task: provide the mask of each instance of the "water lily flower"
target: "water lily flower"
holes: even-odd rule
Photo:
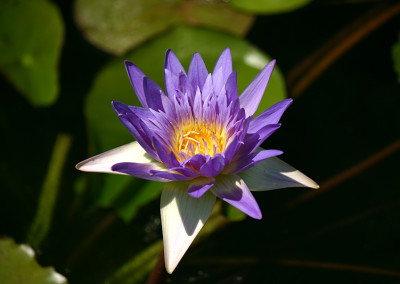
[[[161,197],[161,216],[166,270],[171,274],[192,242],[203,226],[212,211],[217,197],[231,204],[252,218],[261,219],[262,213],[251,191],[263,191],[287,187],[305,187],[318,188],[317,184],[305,175],[276,157],[283,151],[271,149],[265,150],[259,147],[266,139],[280,127],[278,121],[288,106],[292,103],[292,99],[282,100],[255,117],[254,116],[274,68],[275,60],[271,62],[263,68],[242,94],[238,96],[236,71],[232,71],[232,62],[229,47],[221,53],[212,73],[208,72],[200,55],[196,52],[192,59],[187,74],[174,53],[170,49],[166,53],[164,69],[165,92],[136,66],[128,61],[124,63],[133,88],[143,107],[129,106],[119,102],[111,102],[119,119],[131,133],[136,141],[88,159],[78,164],[77,169],[84,171],[123,174],[154,181],[165,182]]]

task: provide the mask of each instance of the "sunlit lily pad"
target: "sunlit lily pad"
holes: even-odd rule
[[[179,27],[164,35],[143,45],[121,58],[114,59],[100,71],[94,82],[93,86],[88,95],[85,109],[92,150],[91,154],[97,154],[130,142],[134,139],[120,121],[109,103],[114,100],[131,105],[141,106],[132,88],[124,67],[124,59],[130,60],[135,63],[144,73],[158,84],[163,87],[163,68],[165,51],[170,48],[174,51],[186,69],[194,52],[200,52],[210,72],[222,50],[229,46],[231,49],[233,61],[233,67],[238,73],[238,84],[239,92],[243,91],[267,62],[271,59],[243,39],[223,33],[197,28]],[[133,217],[137,207],[156,197],[154,190],[158,192],[162,189],[159,184],[155,183],[152,189],[148,189],[144,192],[137,193],[133,192],[148,184],[130,177],[112,176],[108,175],[103,177],[106,181],[99,193],[98,203],[104,206],[115,205],[126,214],[124,218]],[[257,113],[261,112],[276,102],[286,98],[286,93],[284,79],[277,66],[271,78],[265,94]],[[140,202],[134,201],[136,195],[140,196]],[[124,193],[125,190],[132,191],[132,193]]]
[[[66,278],[59,273],[55,272],[53,268],[41,268],[34,258],[34,252],[31,247],[24,245],[18,245],[11,239],[0,239],[0,283],[9,284],[66,284],[67,282]]]
[[[280,1],[274,0],[231,0],[232,5],[238,8],[251,12],[259,14],[272,14],[292,11],[306,5],[312,1],[310,0],[284,0]]]
[[[95,45],[99,48],[114,54],[122,54],[149,39],[169,29],[173,24],[184,23],[192,25],[198,25],[207,26],[230,32],[237,35],[244,35],[252,24],[253,20],[253,15],[233,9],[229,4],[223,2],[203,1],[186,1],[174,0],[170,1],[158,0],[139,0],[135,1],[125,0],[120,0],[116,1],[110,0],[103,1],[89,0],[77,0],[75,7],[75,15],[77,23],[85,36]]]
[[[0,2],[0,70],[19,91],[35,106],[45,106],[54,103],[57,98],[59,89],[58,82],[58,70],[57,66],[61,51],[64,33],[64,27],[61,16],[56,6],[52,3],[48,1],[42,0],[31,1],[27,0],[5,0]]]

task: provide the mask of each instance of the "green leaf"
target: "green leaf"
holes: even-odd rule
[[[231,4],[236,7],[242,9],[246,11],[255,13],[260,14],[275,14],[279,13],[288,12],[302,7],[306,5],[312,1],[310,0],[286,0],[282,1],[272,0],[231,0]]]
[[[118,198],[115,203],[118,209],[117,209],[120,216],[128,223],[137,213],[140,208],[145,205],[150,201],[155,199],[159,197],[164,186],[164,183],[159,182],[155,182],[147,181],[141,186],[137,188],[131,188],[131,193],[129,194],[129,198],[120,198],[124,196],[123,195]]]
[[[246,218],[246,214],[239,210],[235,207],[225,202],[224,202],[222,206],[223,213],[229,220],[234,221],[240,221],[245,219]]]
[[[28,234],[28,241],[34,248],[38,248],[43,240],[46,236],[50,228],[52,220],[54,208],[56,202],[61,180],[62,171],[64,166],[68,151],[71,145],[72,137],[66,134],[59,134],[56,141],[53,151],[47,174],[44,181],[39,200],[37,212]]]
[[[92,154],[97,154],[130,142],[134,139],[129,131],[122,125],[110,104],[113,100],[122,102],[127,104],[141,106],[132,88],[124,67],[123,59],[128,59],[138,66],[146,75],[163,87],[163,68],[165,51],[171,47],[183,64],[187,68],[194,52],[199,51],[211,72],[219,55],[228,45],[231,49],[234,69],[238,70],[238,87],[242,92],[270,59],[243,39],[223,33],[198,28],[178,27],[165,35],[147,43],[134,50],[125,57],[115,59],[102,69],[96,78],[87,98],[85,110],[87,121]],[[127,221],[134,217],[139,207],[158,197],[162,185],[154,182],[144,182],[132,177],[100,174],[104,180],[104,184],[99,185],[98,192],[97,204],[105,207],[114,206],[122,217]],[[261,101],[258,113],[275,103],[286,98],[285,84],[282,75],[277,67],[273,73],[266,93]]]
[[[138,0],[133,2],[129,0],[121,0],[116,3],[115,1],[77,0],[75,8],[75,15],[78,25],[86,37],[90,41],[99,48],[114,54],[122,54],[149,39],[165,31],[175,24],[180,23],[186,23],[192,25],[198,25],[207,26],[223,30],[238,35],[243,35],[247,32],[253,21],[253,16],[249,14],[232,9],[231,5],[223,2],[203,1],[187,1],[173,0],[169,1],[159,0]]]
[[[395,71],[397,74],[397,79],[400,84],[400,35],[399,33],[399,37],[396,43],[393,45],[392,50],[392,54],[393,62],[394,66],[393,66]]]
[[[21,93],[35,106],[47,106],[52,104],[56,101],[59,90],[58,79],[58,70],[57,66],[60,55],[64,33],[64,25],[60,14],[57,8],[53,3],[43,0],[30,1],[30,0],[5,0],[0,2],[0,70]]]
[[[22,283],[27,284],[66,284],[67,282],[66,278],[59,273],[55,272],[53,268],[41,268],[34,258],[34,252],[31,247],[24,245],[18,245],[11,239],[0,239],[0,283],[14,284],[18,284]]]

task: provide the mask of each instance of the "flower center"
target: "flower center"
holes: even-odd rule
[[[174,151],[179,161],[182,161],[197,154],[203,154],[213,156],[224,151],[226,147],[226,140],[227,142],[226,132],[224,128],[214,123],[194,122],[179,127],[175,133],[176,135],[176,142]]]

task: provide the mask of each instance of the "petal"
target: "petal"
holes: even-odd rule
[[[250,122],[248,133],[254,133],[261,129],[263,127],[269,124],[274,124],[278,123],[281,117],[288,107],[292,104],[293,100],[293,99],[289,98],[281,101],[275,104],[256,117],[252,120]]]
[[[239,140],[237,136],[235,136],[226,149],[224,153],[225,161],[225,165],[227,165],[231,162],[233,158],[236,153],[239,146]]]
[[[164,69],[168,69],[169,70],[175,75],[179,77],[181,73],[185,74],[186,76],[186,73],[184,69],[176,55],[174,54],[172,50],[168,49],[165,56]]]
[[[271,149],[267,150],[263,150],[256,152],[250,154],[242,159],[232,162],[228,167],[224,169],[223,173],[226,174],[236,174],[246,170],[254,166],[260,162],[271,157],[278,156],[276,155],[281,155],[283,152],[279,150]]]
[[[282,125],[278,124],[270,124],[258,130],[258,132],[256,133],[247,134],[243,142],[244,144],[242,145],[234,158],[234,160],[239,160],[243,158],[255,150],[270,136]]]
[[[243,179],[237,175],[221,175],[216,178],[216,183],[210,190],[221,199],[225,201],[234,206],[249,216],[256,219],[261,219],[262,215],[261,211],[256,201],[247,186]]]
[[[130,131],[133,136],[137,141],[153,158],[157,159],[157,155],[154,150],[150,140],[147,136],[145,132],[141,127],[139,118],[134,114],[133,113],[129,113],[126,115],[119,115],[118,117],[125,127]]]
[[[226,93],[228,104],[232,101],[237,100],[238,98],[237,79],[237,73],[235,69],[229,76],[226,82],[225,89],[226,89]]]
[[[188,78],[192,85],[194,90],[196,90],[198,86],[201,90],[203,87],[205,82],[208,75],[208,72],[204,62],[199,53],[194,53],[193,57],[189,66],[188,74]]]
[[[176,172],[169,171],[165,171],[151,170],[150,173],[152,176],[157,177],[164,179],[166,179],[172,181],[184,181],[192,179],[188,177]]]
[[[207,155],[201,154],[196,154],[196,155],[188,159],[185,163],[185,165],[193,168],[198,171],[200,171],[200,169],[207,161]]]
[[[167,154],[166,147],[160,143],[158,139],[154,138],[153,139],[153,144],[154,148],[156,151],[161,162],[165,164],[168,168],[176,167],[179,166],[179,163],[174,154],[169,150],[169,151]]]
[[[188,183],[184,182],[170,182],[165,184],[161,197],[161,217],[164,247],[165,265],[168,273],[172,273],[196,236],[210,215],[214,206],[216,198],[211,192],[207,192],[200,198],[194,198],[186,193]]]
[[[143,88],[143,80],[146,76],[139,68],[129,61],[125,60],[125,67],[129,77],[132,86],[139,100],[143,107],[148,107]]]
[[[224,169],[225,165],[225,159],[221,156],[214,156],[204,164],[202,165],[200,169],[200,173],[202,176],[209,177],[214,177],[216,176]]]
[[[154,82],[150,79],[146,77],[145,77],[143,81],[143,87],[147,102],[148,108],[151,108],[157,111],[160,110],[164,111],[162,99],[161,97],[165,95],[160,87]]]
[[[188,188],[187,193],[191,195],[193,197],[198,198],[200,197],[209,189],[215,184],[215,180],[214,178],[200,177],[193,180],[192,181]]]
[[[124,162],[145,163],[157,163],[140,145],[137,141],[135,141],[130,143],[108,151],[90,158],[79,163],[76,166],[77,169],[82,171],[91,172],[118,173],[111,169],[113,165]],[[158,165],[162,165],[159,162]]]
[[[302,173],[280,159],[276,157],[272,157],[263,161],[251,168],[240,173],[239,176],[243,178],[251,191],[263,191],[291,187],[302,187],[319,188],[318,184]]]
[[[199,173],[189,168],[183,167],[173,167],[175,168],[170,168],[171,171],[175,171],[187,177],[191,178],[195,178],[199,176]]]
[[[214,86],[217,86],[216,93],[218,94],[223,85],[225,85],[226,82],[229,76],[232,72],[232,62],[231,53],[229,48],[226,48],[221,54],[218,59],[215,66],[212,74],[214,83]]]
[[[168,96],[171,100],[172,100],[175,95],[176,97],[177,91],[179,88],[179,76],[178,76],[174,74],[169,70],[168,69],[164,69],[164,79],[165,89]]]
[[[171,176],[166,177],[164,176],[155,175],[152,173],[164,168],[158,163],[140,163],[122,162],[124,163],[119,163],[112,165],[111,169],[115,172],[121,173],[148,180],[165,182],[167,181],[176,180],[176,178],[171,178]],[[169,172],[165,170],[161,172]]]
[[[239,98],[241,108],[244,108],[246,112],[246,117],[252,116],[256,111],[263,95],[275,65],[275,60],[270,61],[258,74],[255,78],[243,92]]]

